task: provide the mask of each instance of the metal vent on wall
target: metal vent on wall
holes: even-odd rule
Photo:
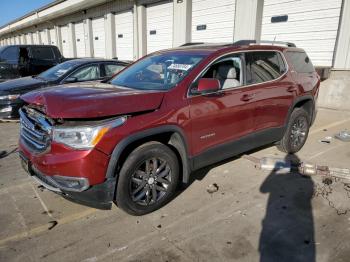
[[[207,25],[197,25],[196,29],[198,30],[196,31],[206,30],[207,29]]]
[[[279,16],[275,16],[271,17],[271,23],[287,22],[288,20],[288,15],[281,15]]]

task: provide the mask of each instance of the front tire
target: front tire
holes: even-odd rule
[[[283,137],[277,147],[280,151],[291,154],[298,152],[304,145],[308,136],[310,125],[310,118],[305,110],[301,108],[296,108],[292,113],[289,120],[285,133]]]
[[[171,199],[175,192],[177,186],[179,174],[179,165],[177,157],[171,149],[162,143],[156,142],[149,142],[138,147],[130,153],[123,165],[120,172],[116,192],[116,204],[125,211],[132,215],[143,215],[155,211],[167,203]]]

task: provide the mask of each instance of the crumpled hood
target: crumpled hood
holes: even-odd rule
[[[33,89],[39,88],[46,85],[46,82],[40,79],[35,78],[31,77],[25,77],[21,78],[10,80],[3,82],[0,83],[0,92],[3,91],[11,93],[20,93]]]
[[[46,88],[39,91],[33,91],[20,97],[26,102],[43,108],[47,116],[54,118],[72,119],[87,118],[95,118],[112,116],[154,110],[160,107],[165,91],[154,91],[138,90],[120,87],[112,85],[95,82],[88,82],[90,83],[71,84]]]

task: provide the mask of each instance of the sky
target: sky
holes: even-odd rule
[[[0,0],[0,26],[2,26],[13,20],[20,17],[24,15],[53,1],[54,0]]]

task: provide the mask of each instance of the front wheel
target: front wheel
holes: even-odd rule
[[[143,215],[154,211],[158,209],[168,202],[174,194],[177,186],[179,174],[179,169],[177,157],[171,149],[162,143],[156,142],[150,142],[135,148],[128,157],[122,167],[120,172],[116,192],[116,204],[126,212],[133,215]]]
[[[309,117],[307,113],[304,109],[300,108],[295,108],[291,115],[284,135],[277,147],[280,151],[292,154],[298,152],[304,145],[308,136],[310,125]]]

